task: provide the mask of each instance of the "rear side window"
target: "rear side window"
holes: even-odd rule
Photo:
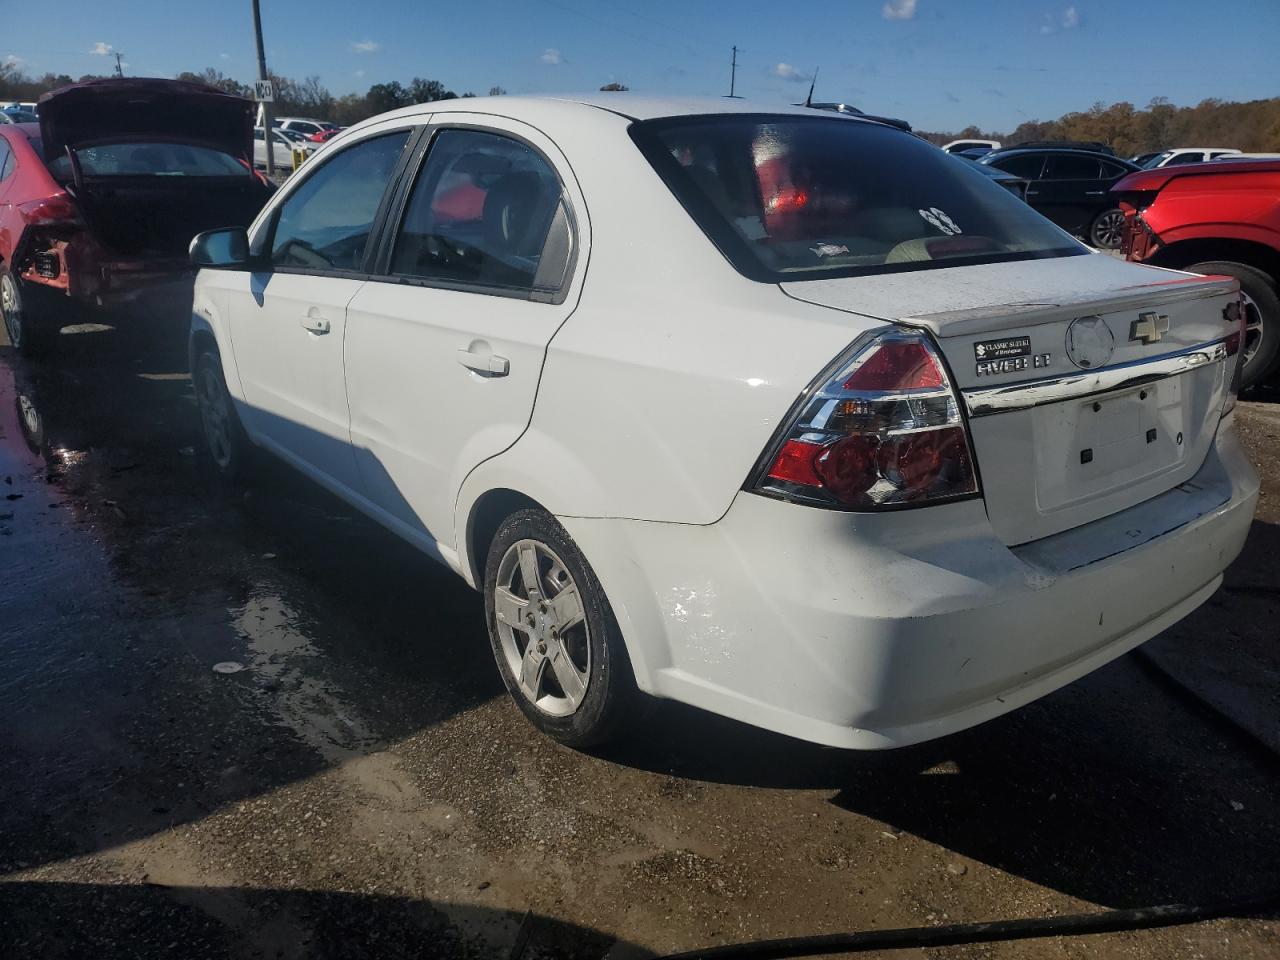
[[[554,221],[558,231],[564,229],[561,186],[558,176],[541,155],[522,142],[495,134],[470,130],[446,130],[437,135],[410,196],[392,254],[391,273],[405,277],[516,290],[558,287],[564,275],[567,245],[547,242]]]
[[[1111,179],[1118,178],[1125,175],[1130,171],[1119,164],[1104,160],[1100,160],[1103,179]]]
[[[2,138],[0,138],[0,181],[6,180],[14,170],[16,165],[15,157],[8,143]]]
[[[1100,178],[1100,159],[1091,156],[1074,154],[1057,154],[1048,156],[1043,179],[1052,180],[1093,180]]]
[[[762,282],[823,278],[1083,253],[1082,247],[1007,191],[963,161],[895,128],[851,118],[745,114],[666,119],[633,124],[631,136],[689,213],[741,273]]]
[[[400,131],[359,142],[332,156],[284,201],[278,213],[272,243],[272,262],[275,266],[321,270],[357,270],[362,269],[366,245],[383,196],[409,136],[409,131]]]

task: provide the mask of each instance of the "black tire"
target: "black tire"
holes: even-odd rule
[[[223,481],[232,482],[245,479],[251,458],[252,445],[243,428],[226,385],[220,355],[214,347],[202,346],[197,351],[191,375],[201,426],[201,458]]]
[[[615,737],[640,704],[634,676],[618,624],[598,579],[570,536],[550,514],[535,508],[512,513],[500,526],[488,550],[484,580],[486,615],[491,643],[502,679],[514,700],[531,723],[555,741],[577,748],[600,744]],[[539,554],[538,587],[549,607],[551,620],[555,621],[555,600],[569,587],[575,587],[581,602],[582,625],[568,627],[558,637],[554,625],[512,629],[507,619],[499,619],[497,602],[500,573],[528,543],[542,546],[549,555]],[[546,641],[538,687],[548,693],[537,701],[527,694],[516,674],[540,636]],[[553,713],[539,703],[568,705],[573,696],[558,680],[567,658],[575,672],[587,678],[581,700],[567,713]],[[561,580],[555,562],[562,564],[570,579]],[[518,555],[519,581],[523,587],[523,557]],[[534,602],[521,609],[537,613]]]
[[[1100,249],[1118,249],[1121,244],[1124,220],[1123,212],[1118,207],[1104,210],[1097,215],[1090,224],[1089,235],[1091,245]]]
[[[61,325],[56,321],[54,311],[40,309],[43,299],[37,291],[28,290],[26,285],[7,268],[0,268],[0,316],[10,345],[23,357],[36,358],[47,355],[56,347]]]
[[[1252,306],[1246,305],[1248,313],[1248,327],[1244,344],[1245,360],[1241,375],[1241,390],[1261,382],[1276,366],[1277,355],[1280,350],[1280,299],[1277,295],[1275,280],[1253,266],[1231,261],[1204,261],[1185,268],[1188,272],[1232,276],[1238,280],[1242,290],[1252,302]]]

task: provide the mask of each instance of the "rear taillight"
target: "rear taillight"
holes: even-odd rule
[[[59,193],[49,197],[28,201],[18,205],[18,210],[23,220],[27,225],[44,227],[55,226],[79,226],[81,222],[79,212],[74,202],[65,194]]]
[[[747,489],[808,504],[841,509],[874,510],[914,506],[977,495],[979,489],[969,440],[956,397],[939,354],[927,336],[918,333],[893,331],[859,341],[805,394],[793,419],[780,430]]]
[[[1229,323],[1235,321],[1236,330],[1226,337],[1224,343],[1227,355],[1227,362],[1231,367],[1232,372],[1222,412],[1223,417],[1234,408],[1239,391],[1245,358],[1244,348],[1248,319],[1246,303],[1242,295],[1237,295],[1237,299],[1224,309],[1224,317]]]

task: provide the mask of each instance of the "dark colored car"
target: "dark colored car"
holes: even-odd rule
[[[186,251],[193,235],[209,228],[248,225],[272,191],[270,184],[251,170],[253,104],[203,85],[168,79],[104,79],[71,85],[45,95],[40,101],[39,124],[0,125],[0,307],[11,344],[25,354],[54,346],[60,328],[79,321],[82,307],[104,310],[134,306],[143,299],[151,315],[171,313],[185,321],[189,315],[193,276]]]
[[[1127,161],[1097,152],[1084,150],[1031,148],[996,151],[982,158],[979,163],[1000,169],[1030,182],[1026,194],[1027,203],[1060,226],[1099,248],[1114,249],[1120,246],[1124,216],[1109,192],[1113,184],[1138,168]]]
[[[1124,214],[1122,250],[1128,260],[1192,272],[1233,276],[1240,282],[1245,311],[1244,364],[1241,375],[1242,388],[1255,384],[1280,368],[1280,198],[1280,160],[1245,160],[1166,166],[1134,173],[1115,183],[1111,194]]]

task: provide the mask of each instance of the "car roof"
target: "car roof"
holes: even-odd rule
[[[987,162],[1022,155],[1048,154],[1059,155],[1077,155],[1117,162],[1123,166],[1134,166],[1129,160],[1094,150],[1070,148],[1033,147],[1035,148],[1015,148],[999,151],[995,151],[981,158],[978,162]]]

